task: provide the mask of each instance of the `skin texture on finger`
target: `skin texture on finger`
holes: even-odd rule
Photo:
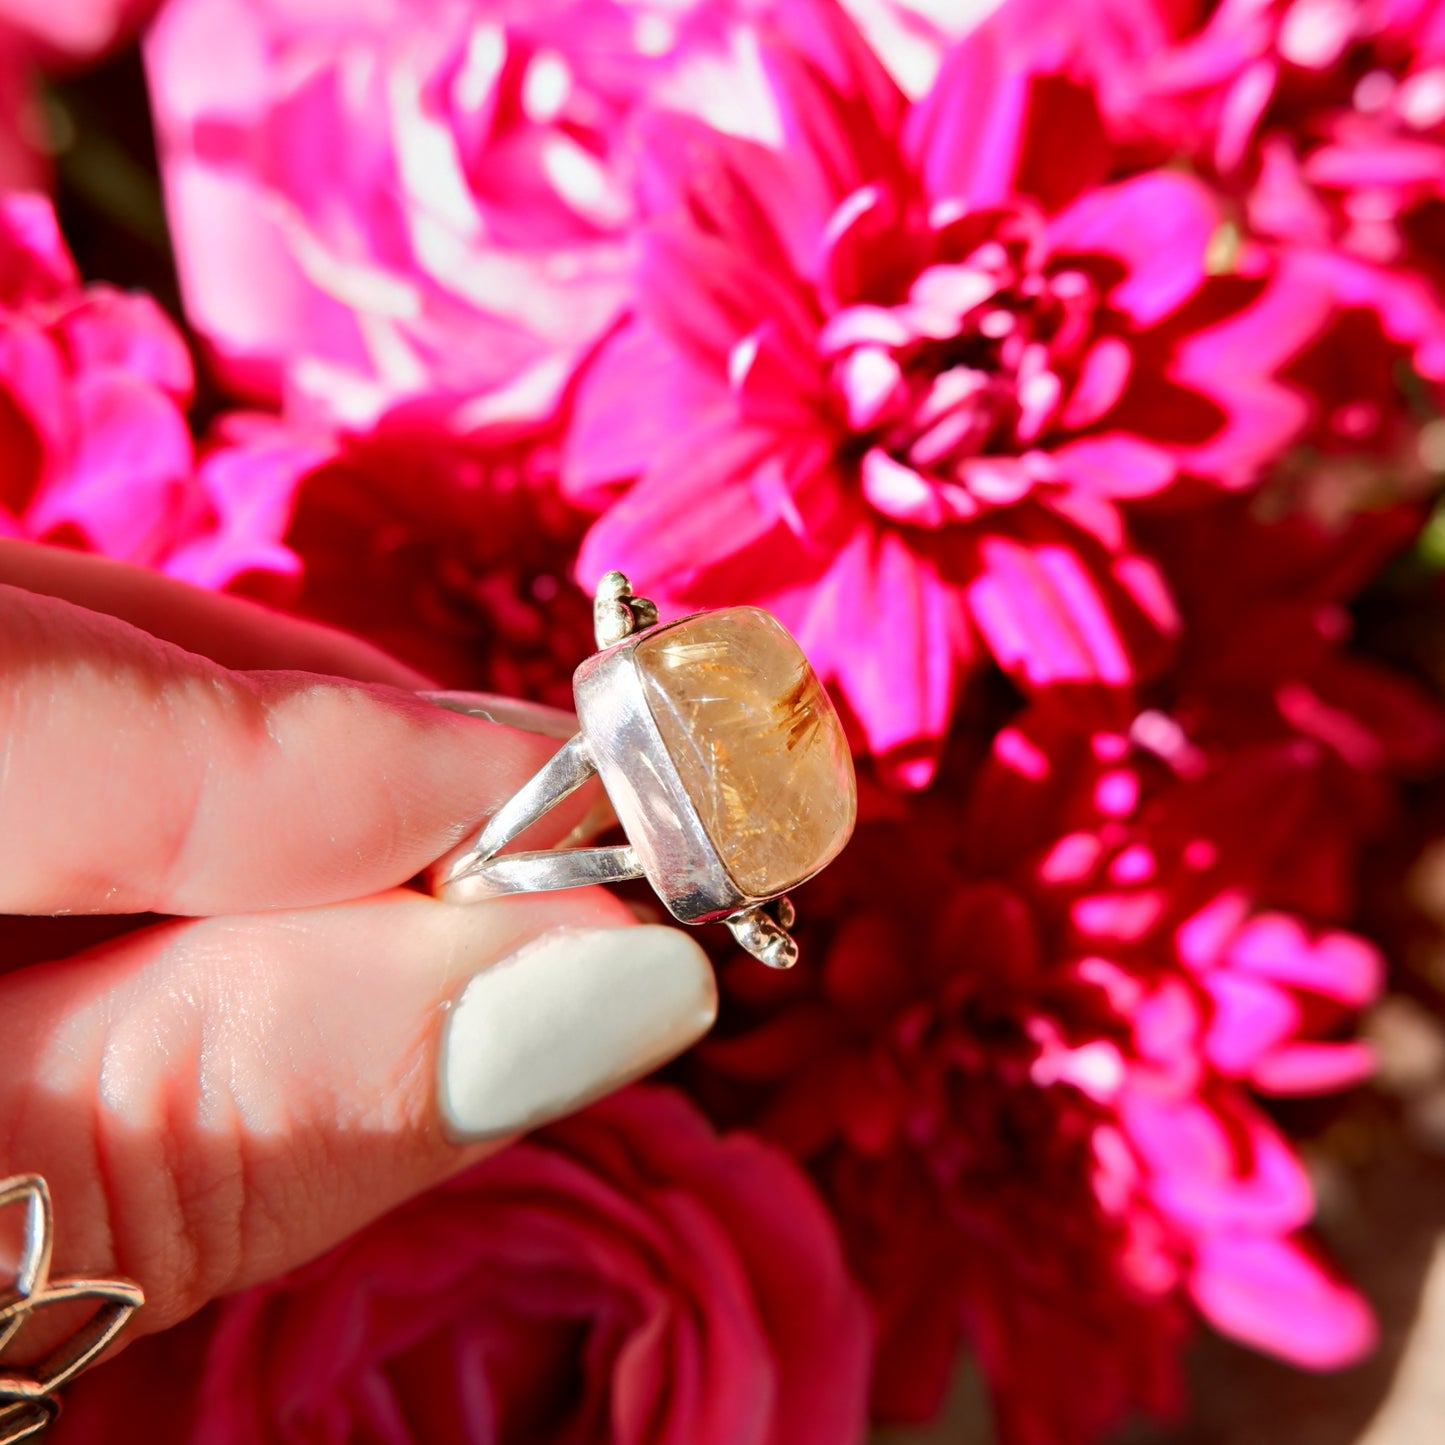
[[[322,673],[413,689],[426,688],[428,679],[370,644],[340,631],[277,612],[243,598],[206,591],[146,570],[108,559],[28,542],[0,539],[0,583],[64,600],[125,621],[156,637],[236,669],[286,669]]]
[[[438,1052],[452,1005],[482,972],[526,969],[529,951],[574,929],[583,941],[613,939],[630,920],[621,904],[601,890],[517,898],[462,909],[403,891],[323,910],[164,923],[73,958],[0,978],[0,1015],[7,1019],[6,1064],[0,1075],[0,1174],[33,1170],[47,1176],[56,1203],[56,1272],[130,1275],[148,1294],[137,1328],[163,1330],[215,1296],[300,1264],[394,1205],[494,1148],[450,1142],[437,1116]],[[684,1007],[667,1044],[682,1048],[710,1024],[716,994],[702,950],[678,930],[628,929],[629,936],[672,947],[662,966],[669,978],[685,973]],[[545,971],[528,1005],[544,1027],[530,1032],[541,1048],[517,1062],[517,1080],[550,1069],[545,1025],[568,1001]],[[657,1063],[653,1039],[638,1039],[638,1062]]]
[[[75,912],[205,914],[307,906],[363,896],[408,880],[471,831],[555,751],[555,740],[467,717],[394,689],[298,672],[233,672],[119,621],[56,599],[0,585],[0,913]],[[585,789],[538,828],[541,847],[568,832],[594,801]]]

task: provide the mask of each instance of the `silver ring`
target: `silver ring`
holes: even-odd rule
[[[798,960],[789,892],[825,867],[847,843],[856,819],[856,782],[841,719],[797,643],[771,614],[754,607],[726,608],[659,624],[655,605],[634,595],[625,575],[612,571],[600,582],[593,608],[598,651],[579,666],[572,679],[579,729],[529,782],[498,808],[475,839],[452,850],[427,870],[428,887],[445,901],[470,902],[512,893],[566,889],[645,876],[673,916],[686,924],[725,922],[743,947],[772,967],[789,967]],[[501,853],[547,812],[593,776],[599,777],[629,841],[624,845]]]
[[[145,1299],[139,1287],[129,1280],[79,1277],[51,1278],[50,1271],[53,1231],[53,1212],[48,1186],[41,1175],[29,1174],[0,1181],[0,1210],[17,1205],[25,1210],[23,1241],[13,1283],[0,1297],[0,1353],[13,1343],[28,1321],[48,1305],[78,1300],[99,1302],[98,1311],[44,1357],[23,1367],[0,1368],[0,1445],[16,1445],[41,1433],[60,1412],[58,1392],[88,1366],[113,1342]]]

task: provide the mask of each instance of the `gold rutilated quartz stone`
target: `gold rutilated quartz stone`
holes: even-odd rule
[[[856,785],[850,754],[836,710],[797,643],[775,618],[758,608],[742,607],[705,613],[642,638],[636,645],[636,660],[650,709],[666,748],[709,839],[741,893],[757,898],[778,895],[813,875],[836,856],[850,836],[856,818]]]

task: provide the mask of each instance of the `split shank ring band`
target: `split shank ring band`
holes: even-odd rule
[[[674,917],[685,923],[725,922],[745,949],[773,967],[789,967],[798,959],[787,892],[822,870],[845,846],[856,819],[856,784],[849,750],[837,712],[797,643],[772,615],[755,607],[726,608],[659,624],[654,604],[633,595],[627,577],[613,571],[601,580],[593,607],[598,651],[578,666],[573,682],[579,730],[538,773],[492,815],[478,837],[449,852],[428,870],[428,887],[446,901],[469,902],[509,893],[554,890],[646,877]],[[502,854],[501,850],[571,792],[598,775],[629,840],[625,845]]]
[[[129,1280],[80,1277],[53,1278],[50,1272],[53,1231],[53,1210],[46,1180],[36,1173],[0,1180],[0,1212],[15,1207],[24,1211],[20,1249],[12,1281],[0,1291],[0,1355],[9,1349],[28,1323],[52,1306],[74,1301],[97,1306],[95,1312],[42,1358],[23,1366],[0,1363],[0,1445],[17,1445],[40,1434],[59,1415],[59,1391],[104,1352],[145,1300],[140,1288]]]

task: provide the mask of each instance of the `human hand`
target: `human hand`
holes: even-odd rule
[[[715,1013],[715,984],[702,950],[678,929],[637,927],[623,905],[601,890],[511,897],[465,907],[445,904],[400,886],[471,831],[555,750],[558,713],[501,703],[528,731],[457,715],[415,695],[426,681],[355,639],[99,559],[0,541],[0,914],[0,950],[0,1175],[42,1173],[56,1201],[56,1272],[134,1277],[148,1295],[134,1329],[163,1330],[217,1295],[274,1275],[316,1255],[373,1217],[496,1148],[498,1139],[569,1110],[659,1064],[704,1033]],[[556,841],[585,811],[584,799],[548,818]]]

